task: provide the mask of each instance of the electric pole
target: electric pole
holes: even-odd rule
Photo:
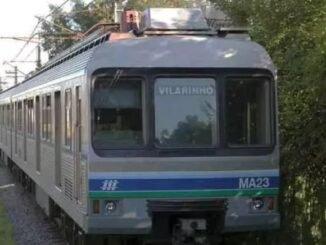
[[[7,70],[6,73],[8,75],[13,75],[8,77],[10,77],[14,78],[14,83],[15,85],[18,84],[18,70],[17,66],[13,66],[13,69],[15,70]]]
[[[6,84],[8,83],[4,81],[2,76],[1,78],[0,76],[0,92],[3,91],[3,85]]]
[[[4,60],[3,65],[8,65],[14,69],[12,70],[7,70],[6,73],[7,74],[12,76],[6,76],[9,77],[14,78],[14,81],[15,85],[18,84],[18,77],[19,77],[18,73],[20,73],[24,76],[26,76],[26,74],[20,70],[19,71],[18,67],[13,65],[7,61],[5,61]]]
[[[15,85],[18,84],[18,69],[16,65],[14,68],[14,79]]]

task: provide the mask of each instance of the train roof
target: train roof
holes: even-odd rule
[[[119,33],[114,33],[115,25],[109,25],[86,37],[81,41],[55,57],[30,78],[0,93],[0,99],[10,95],[19,94],[34,88],[47,86],[59,80],[64,80],[81,75],[92,75],[98,68],[247,68],[266,69],[275,74],[275,70],[271,58],[262,46],[243,37],[243,31],[238,29],[214,30],[209,27],[201,10],[197,9],[163,8],[145,10],[140,23],[140,30],[131,29],[135,32]]]
[[[0,96],[7,93],[14,94],[18,94],[23,92],[27,89],[38,87],[58,79],[66,79],[77,74],[90,76],[93,72],[100,68],[247,68],[266,69],[275,74],[275,69],[271,59],[265,49],[257,43],[250,41],[216,37],[217,36],[176,36],[160,36],[138,37],[126,39],[110,41],[106,41],[96,47],[90,49],[38,74],[20,84],[2,92]]]
[[[107,42],[95,49],[88,63],[87,71],[91,74],[97,69],[105,67],[132,68],[228,68],[250,68],[267,69],[274,73],[274,67],[271,59],[265,49],[257,43],[246,40],[238,40],[225,38],[202,36],[154,36]]]

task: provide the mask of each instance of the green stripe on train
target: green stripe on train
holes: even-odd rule
[[[190,197],[221,197],[244,196],[260,196],[277,195],[280,189],[276,188],[271,188],[269,189],[261,189],[239,190],[203,190],[197,191],[199,190],[190,191],[192,190],[186,191],[123,191],[111,192],[97,191],[89,192],[89,197],[92,198],[167,198]]]

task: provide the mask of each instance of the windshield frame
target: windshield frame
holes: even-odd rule
[[[145,105],[143,105],[144,145],[136,148],[114,147],[107,149],[96,149],[93,144],[93,135],[90,131],[90,144],[94,152],[101,157],[181,157],[212,156],[250,156],[255,155],[260,156],[272,153],[278,144],[277,129],[277,114],[276,110],[277,106],[276,95],[276,83],[273,73],[267,69],[245,68],[139,68],[118,67],[114,68],[104,68],[96,69],[89,77],[91,85],[90,88],[90,129],[93,130],[94,109],[93,104],[93,100],[94,82],[98,76],[114,76],[117,70],[124,70],[124,77],[132,77],[143,78],[144,90],[143,99],[145,99]],[[176,77],[215,78],[217,92],[216,97],[217,101],[216,108],[217,112],[218,140],[218,144],[209,148],[207,147],[190,148],[186,147],[160,148],[155,145],[155,129],[154,82],[157,77],[170,77]],[[271,85],[271,135],[271,145],[258,147],[256,146],[243,146],[232,147],[227,144],[225,128],[226,124],[225,119],[225,92],[225,82],[228,77],[235,77],[261,78],[268,79]]]
[[[146,102],[147,93],[146,88],[146,83],[147,83],[145,75],[124,75],[122,80],[139,80],[141,88],[141,94],[142,116],[142,138],[143,144],[136,145],[138,144],[125,146],[121,144],[114,144],[110,147],[100,148],[96,146],[94,139],[96,129],[95,128],[95,110],[94,99],[95,85],[98,79],[105,78],[114,78],[114,73],[104,73],[100,72],[100,73],[93,76],[92,81],[91,98],[90,102],[91,108],[91,142],[92,146],[95,151],[118,150],[138,150],[145,149],[148,142],[148,136],[146,128],[147,127],[146,118],[147,111]],[[117,71],[120,69],[114,69]]]
[[[269,77],[265,75],[257,75],[252,77],[240,75],[233,74],[224,76],[223,81],[223,88],[225,92],[224,95],[224,104],[226,104],[227,99],[226,96],[226,84],[228,81],[243,80],[248,81],[259,80],[263,83],[264,82],[268,82],[269,95],[269,99],[268,104],[269,110],[270,126],[269,130],[270,138],[270,144],[232,144],[228,142],[227,129],[227,110],[226,106],[223,107],[223,116],[225,123],[225,146],[232,149],[240,149],[261,148],[272,147],[276,144],[276,140],[274,136],[276,132],[276,120],[275,103],[274,95],[275,93],[273,84],[273,80]]]

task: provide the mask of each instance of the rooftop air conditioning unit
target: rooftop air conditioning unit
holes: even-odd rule
[[[204,15],[200,8],[150,8],[145,10],[142,16],[140,24],[140,32],[153,31],[210,31]]]

